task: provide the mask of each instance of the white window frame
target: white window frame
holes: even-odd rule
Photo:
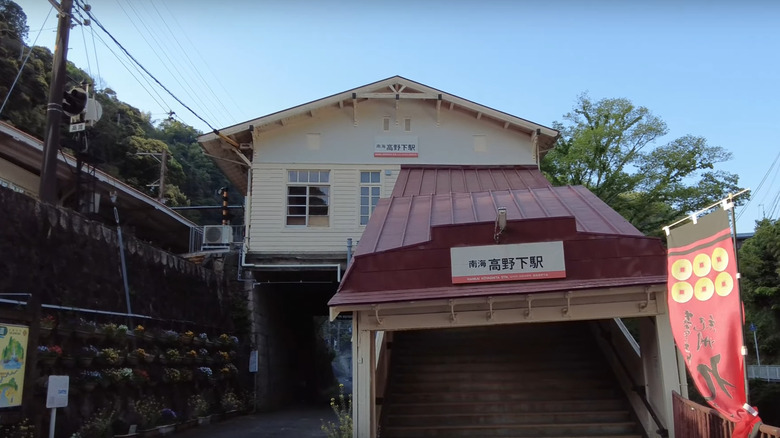
[[[332,203],[331,196],[330,170],[324,169],[287,169],[287,176],[285,212],[284,225],[289,228],[305,228],[309,227],[326,228],[330,226],[330,216]],[[325,196],[327,214],[323,215],[313,215],[309,212],[314,207],[323,207],[311,205],[311,198],[316,197],[321,198]],[[311,193],[314,187],[326,188],[326,193],[323,195]],[[291,198],[305,198],[305,204],[290,204]],[[313,223],[312,217],[319,218],[327,218],[327,224],[321,224]],[[291,208],[296,208],[305,207],[304,214],[291,214]],[[304,218],[304,223],[300,224],[290,224],[290,218]],[[304,193],[299,193],[291,194],[291,188],[305,188]],[[324,175],[326,181],[322,181]],[[316,178],[316,182],[311,180]]]
[[[381,170],[366,170],[360,172],[359,182],[358,219],[358,224],[363,227],[367,225],[379,199],[382,197],[382,174]],[[367,174],[368,182],[363,182],[363,176]],[[378,175],[376,181],[373,181],[372,176],[374,174]],[[367,214],[364,214],[364,207],[367,207]],[[362,222],[365,217],[365,223]],[[365,199],[366,205],[363,204]]]

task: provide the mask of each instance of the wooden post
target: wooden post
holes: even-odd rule
[[[354,417],[353,438],[376,438],[374,392],[375,347],[374,332],[361,329],[362,312],[356,312],[353,318],[353,358],[356,366],[353,370],[353,397]]]

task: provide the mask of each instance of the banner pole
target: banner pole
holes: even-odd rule
[[[735,195],[729,193],[727,200],[724,206],[730,208],[731,218],[731,225],[733,237],[734,254],[737,270],[737,282],[740,299],[739,300],[740,319],[741,327],[740,334],[742,342],[742,345],[740,353],[743,358],[743,374],[746,399],[746,403],[750,405],[749,383],[747,369],[747,348],[745,343],[744,330],[744,323],[745,319],[744,312],[744,305],[741,296],[742,292],[741,281],[741,274],[737,244],[737,237],[736,218],[735,211],[736,207],[733,199]]]

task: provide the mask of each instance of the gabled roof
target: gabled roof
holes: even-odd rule
[[[397,197],[380,199],[360,240],[355,255],[386,251],[430,241],[432,227],[447,225],[459,225],[495,222],[497,207],[506,207],[508,222],[523,220],[574,217],[578,232],[638,236],[644,236],[635,227],[588,190],[581,186],[549,187],[518,189]]]
[[[390,198],[380,199],[359,242],[353,259],[336,294],[328,304],[342,312],[363,306],[394,302],[421,302],[427,300],[542,292],[662,284],[666,279],[665,250],[659,239],[646,237],[585,187],[577,186],[551,187],[537,170],[525,168],[479,167],[474,168],[404,166]],[[499,206],[507,209],[507,224],[499,244],[563,241],[567,279],[495,283],[451,284],[450,248],[495,245],[495,223]]]
[[[207,154],[217,157],[216,163],[236,187],[246,192],[247,184],[245,166],[225,160],[237,160],[236,152],[243,153],[219,136],[225,136],[235,143],[251,143],[253,129],[260,132],[282,128],[287,121],[303,117],[313,117],[313,112],[321,108],[330,107],[359,106],[360,102],[369,99],[417,99],[430,100],[432,105],[443,105],[450,109],[455,109],[473,114],[483,120],[491,120],[509,130],[514,130],[528,134],[537,134],[539,139],[539,151],[541,156],[552,148],[558,134],[556,130],[442,91],[400,76],[395,76],[287,109],[224,128],[217,133],[206,133],[197,139]]]
[[[535,166],[446,166],[436,165],[425,166],[403,165],[396,181],[392,195],[394,197],[451,193],[467,193],[485,191],[526,189],[551,187],[550,183]]]
[[[110,205],[109,192],[116,191],[122,222],[131,225],[140,239],[151,241],[157,247],[183,253],[189,251],[189,238],[190,228],[197,225],[165,205],[106,173],[96,169],[94,174],[96,182],[96,190],[102,197],[104,206]],[[0,156],[34,174],[39,176],[43,155],[43,142],[35,137],[20,130],[5,122],[0,122]],[[74,172],[77,166],[76,158],[63,152],[57,155],[57,174],[58,184],[62,187],[75,185]],[[106,208],[108,217],[109,222],[113,222],[113,214],[110,208]]]

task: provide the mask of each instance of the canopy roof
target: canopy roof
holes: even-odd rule
[[[95,170],[95,192],[100,195],[102,200],[99,215],[106,224],[114,224],[114,218],[109,195],[112,190],[116,192],[121,222],[126,226],[131,228],[136,237],[151,242],[157,247],[179,253],[187,252],[189,248],[190,228],[197,225],[158,201],[100,170]],[[0,157],[39,177],[43,154],[43,142],[36,138],[4,122],[0,122]],[[72,192],[76,184],[75,170],[77,165],[76,157],[61,152],[57,157],[57,174],[58,184],[64,193]]]
[[[330,306],[346,310],[353,305],[549,291],[658,284],[666,282],[665,251],[659,239],[646,237],[596,196],[582,186],[553,187],[540,181],[545,179],[538,170],[526,168],[477,167],[473,168],[453,167],[426,168],[407,166],[402,169],[392,197],[380,200],[360,240],[353,260],[336,295],[330,301]],[[498,206],[507,209],[507,225],[500,244],[563,241],[567,279],[454,285],[451,280],[450,247],[494,245],[494,230]],[[466,179],[485,182],[487,190],[458,192]],[[472,176],[463,180],[463,174]]]

